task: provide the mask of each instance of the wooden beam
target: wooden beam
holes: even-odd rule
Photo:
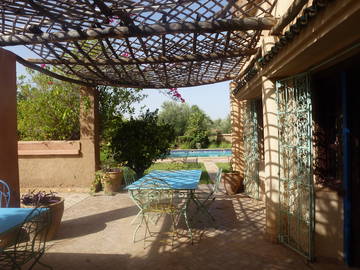
[[[46,69],[40,67],[34,64],[27,61],[19,56],[16,56],[16,61],[20,63],[25,66],[38,71],[45,74],[57,79],[68,82],[91,87],[96,86],[96,84],[91,83],[78,80],[63,76]]]
[[[258,51],[255,47],[254,49],[249,49],[233,51],[230,51],[222,53],[198,54],[193,54],[178,56],[162,56],[141,58],[133,59],[131,58],[118,56],[117,58],[105,59],[95,59],[98,66],[103,65],[123,65],[146,64],[175,63],[194,61],[209,61],[222,59],[227,58],[232,58],[244,56],[249,56],[254,54]],[[54,65],[71,64],[76,65],[74,64],[82,65],[86,66],[92,64],[88,61],[84,60],[79,61],[62,59],[64,60],[54,59],[26,59],[27,62],[34,64],[47,64]]]
[[[56,32],[52,33],[1,35],[0,38],[0,46],[9,46],[35,44],[61,42],[69,42],[73,41],[97,39],[110,38],[123,38],[138,37],[159,36],[167,34],[188,33],[212,33],[228,31],[266,30],[270,30],[276,23],[276,19],[269,17],[250,17],[246,18],[242,18],[226,19],[211,21],[168,23],[162,23],[150,25],[106,27],[107,28],[91,28],[84,30],[73,30]]]
[[[299,14],[304,5],[308,3],[308,0],[295,0],[290,6],[284,15],[283,15],[272,29],[270,33],[272,35],[280,35],[282,34],[282,30]]]

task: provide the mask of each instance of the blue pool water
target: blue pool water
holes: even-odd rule
[[[180,157],[224,157],[231,156],[231,152],[232,153],[230,149],[221,149],[209,150],[205,149],[207,150],[171,150],[170,153],[169,157],[173,158]]]

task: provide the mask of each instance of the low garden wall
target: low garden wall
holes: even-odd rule
[[[95,157],[93,143],[88,140],[81,140],[77,141],[22,141],[18,142],[18,155],[19,169],[20,187],[24,188],[41,187],[57,188],[76,187],[89,187],[94,178],[95,164]]]
[[[217,134],[217,141],[223,141],[231,143],[232,141],[232,134]]]

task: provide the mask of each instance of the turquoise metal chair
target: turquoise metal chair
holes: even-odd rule
[[[0,208],[3,207],[9,207],[10,199],[10,189],[8,185],[5,181],[1,180],[0,181]]]
[[[130,193],[133,199],[140,209],[139,216],[141,218],[140,222],[135,230],[133,237],[133,241],[136,242],[136,235],[143,223],[145,225],[144,246],[148,236],[153,237],[155,234],[150,229],[149,222],[153,216],[158,217],[164,215],[170,216],[171,220],[172,245],[177,234],[177,224],[181,216],[185,215],[186,207],[185,200],[179,200],[175,190],[171,189],[170,185],[163,180],[158,178],[151,178],[143,182],[138,189],[130,190]],[[187,222],[187,228],[191,233],[191,230]]]
[[[39,261],[45,252],[45,248],[46,238],[49,228],[51,222],[49,209],[45,208],[36,208],[31,211],[22,224],[11,233],[7,245],[0,248],[0,269],[22,269],[22,266],[31,264],[28,269],[32,269],[35,265],[39,264],[49,269],[53,268]]]
[[[131,184],[137,180],[136,178],[136,174],[133,170],[128,167],[125,167],[121,170],[123,170],[123,177],[125,184],[125,186],[127,186]]]
[[[194,197],[194,198],[198,205],[197,212],[200,211],[207,216],[211,218],[212,221],[215,221],[215,218],[210,214],[209,209],[211,205],[215,200],[216,199],[216,195],[214,195],[218,192],[221,181],[222,174],[222,170],[223,169],[219,168],[215,178],[215,182],[211,185],[211,189],[209,193],[196,193]]]

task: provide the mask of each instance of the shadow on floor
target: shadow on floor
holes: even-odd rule
[[[168,237],[154,237],[146,246],[141,240],[144,235],[143,227],[138,233],[140,239],[136,243],[132,243],[132,236],[136,226],[129,224],[137,212],[137,208],[126,194],[110,197],[88,198],[67,211],[58,236],[59,241],[50,242],[46,254],[41,261],[52,266],[54,270],[89,269],[105,270],[111,269],[180,270],[184,269],[201,270],[236,269],[253,270],[273,270],[332,269],[338,268],[316,268],[306,263],[305,259],[281,245],[274,244],[263,239],[265,224],[264,205],[245,196],[239,195],[231,197],[227,196],[220,196],[211,206],[210,211],[216,220],[216,226],[211,225],[203,216],[193,225],[194,245],[190,241],[185,226],[179,226],[179,235],[172,244]],[[170,228],[170,221],[165,219],[157,224],[158,232],[168,232]]]
[[[76,218],[63,221],[57,234],[56,235],[55,240],[78,237],[95,233],[101,231],[105,230],[108,222],[133,216],[137,214],[138,207],[134,206],[129,206],[131,207],[126,207],[95,214],[90,215]]]

